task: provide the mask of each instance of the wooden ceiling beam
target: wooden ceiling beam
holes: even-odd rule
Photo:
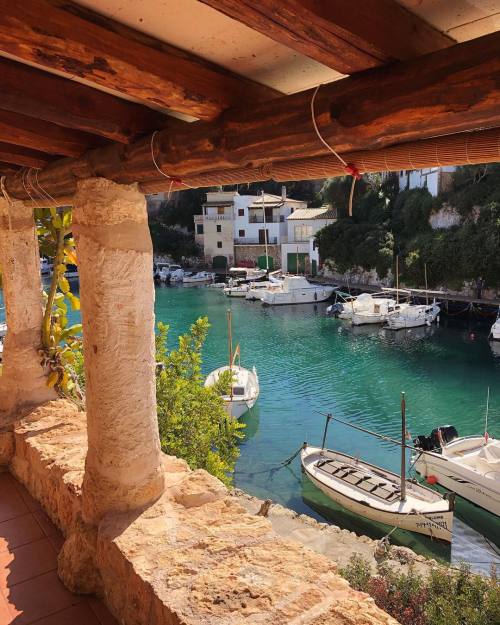
[[[13,3],[9,0],[0,0],[0,50],[17,58],[97,84],[155,108],[170,109],[202,119],[214,119],[222,111],[243,101],[251,103],[270,99],[279,95],[276,91],[201,60],[191,54],[140,36],[133,31],[99,15],[71,3],[54,0],[25,0],[21,3]]]
[[[14,165],[25,167],[42,168],[54,159],[48,155],[38,151],[29,149],[15,145],[6,143],[0,143],[0,161],[10,163]]]
[[[200,0],[205,4],[281,43],[342,73],[349,74],[382,65],[395,60],[408,60],[453,45],[455,41],[403,7],[394,0],[279,0]]]
[[[165,116],[142,106],[126,101],[93,88],[5,58],[0,58],[0,109],[18,113],[70,128],[84,131],[116,141],[126,143],[149,131],[165,125]]]
[[[429,137],[500,125],[500,31],[414,60],[372,70],[322,86],[317,94],[315,104],[315,118],[323,139],[340,153],[377,148]],[[306,91],[247,109],[226,111],[217,122],[202,122],[187,124],[175,131],[162,131],[153,137],[145,137],[128,146],[114,144],[90,151],[80,159],[51,163],[40,173],[40,181],[52,196],[69,195],[75,190],[78,179],[95,176],[105,177],[123,183],[143,181],[161,177],[152,162],[151,151],[153,146],[156,161],[164,173],[180,178],[202,172],[264,165],[268,162],[324,155],[328,152],[315,133],[311,117],[311,103],[314,91]],[[24,191],[19,176],[7,180],[7,190],[12,196],[23,198]]]
[[[0,142],[35,150],[53,155],[76,157],[102,142],[94,136],[75,130],[63,128],[58,125],[34,119],[30,117],[8,111],[0,110]]]

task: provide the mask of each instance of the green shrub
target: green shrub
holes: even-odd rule
[[[489,579],[471,573],[469,568],[464,565],[458,570],[439,568],[433,569],[428,578],[417,575],[411,567],[407,573],[400,573],[383,566],[379,567],[377,575],[372,575],[369,564],[358,556],[353,556],[349,564],[339,571],[354,588],[366,592],[373,597],[377,605],[395,618],[403,625],[498,625],[500,621],[500,586],[494,569]]]
[[[192,469],[204,468],[227,484],[231,482],[230,473],[234,471],[234,467],[239,454],[238,442],[242,437],[241,430],[244,426],[227,414],[221,396],[225,389],[221,388],[205,388],[201,371],[202,359],[201,353],[209,328],[208,318],[204,317],[197,320],[191,327],[189,332],[179,337],[177,349],[169,350],[167,346],[168,326],[159,322],[156,340],[157,362],[162,365],[156,379],[157,410],[161,444],[163,452],[185,459]],[[228,387],[231,379],[227,378],[224,382]]]

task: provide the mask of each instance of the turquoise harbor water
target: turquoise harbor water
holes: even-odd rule
[[[235,485],[261,498],[269,498],[295,510],[373,537],[383,536],[388,529],[341,510],[302,476],[298,457],[287,469],[268,471],[294,453],[304,441],[320,444],[325,420],[319,413],[328,411],[345,420],[396,438],[400,437],[400,391],[405,390],[407,399],[408,427],[412,435],[427,434],[436,426],[451,423],[464,435],[483,432],[487,387],[490,392],[489,432],[500,437],[500,356],[495,356],[487,339],[490,323],[442,321],[440,326],[395,333],[376,327],[353,328],[341,320],[325,317],[326,304],[270,307],[244,300],[226,298],[218,288],[160,287],[156,291],[156,319],[170,324],[170,345],[198,316],[207,315],[212,326],[204,351],[204,368],[206,372],[227,362],[227,308],[232,308],[234,344],[240,343],[242,363],[246,367],[256,366],[260,382],[260,397],[255,407],[241,419],[247,424],[235,476]],[[491,538],[500,538],[499,521],[469,505],[459,505],[452,555],[452,561],[466,559],[487,570],[490,562],[500,560],[480,535],[468,528],[473,525]],[[400,465],[400,448],[332,422],[327,438],[330,446],[396,471]],[[439,558],[450,559],[450,551],[424,537],[398,530],[392,536],[394,541]]]
[[[495,355],[486,337],[493,320],[473,321],[441,320],[441,326],[394,333],[376,327],[352,328],[348,323],[325,316],[326,304],[289,306],[267,308],[256,302],[225,298],[220,289],[174,286],[156,288],[156,319],[170,325],[170,348],[199,316],[208,315],[211,327],[204,352],[204,368],[206,372],[227,362],[227,308],[232,308],[234,343],[241,345],[242,363],[246,367],[256,366],[260,381],[260,397],[255,407],[241,419],[247,424],[234,479],[235,485],[260,498],[269,498],[299,512],[375,538],[385,535],[389,528],[363,519],[340,509],[302,476],[298,457],[288,467],[277,471],[271,470],[293,454],[304,441],[320,444],[325,420],[319,413],[331,412],[340,418],[395,438],[400,436],[400,391],[406,391],[408,427],[412,435],[427,434],[437,425],[452,424],[464,435],[483,432],[487,387],[491,393],[488,430],[500,438],[500,353]],[[500,545],[499,521],[469,504],[460,503],[456,513],[452,550],[425,537],[398,530],[391,535],[392,542],[409,546],[419,552],[453,562],[468,560],[478,570],[488,571],[491,561],[500,565],[500,549],[489,544],[482,535]],[[400,455],[399,448],[332,422],[327,445],[395,471],[399,471]],[[123,358],[127,366],[134,366],[124,353]]]

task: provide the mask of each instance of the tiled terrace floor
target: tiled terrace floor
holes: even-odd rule
[[[29,494],[26,489],[8,473],[0,473],[0,625],[117,625],[116,620],[112,617],[103,603],[94,598],[72,594],[63,585],[57,575],[57,554],[63,543],[62,535],[45,514],[39,505]]]

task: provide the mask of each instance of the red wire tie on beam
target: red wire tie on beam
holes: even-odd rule
[[[354,164],[350,163],[348,163],[344,168],[345,172],[347,173],[357,180],[360,180],[362,177],[362,175],[358,169]]]

